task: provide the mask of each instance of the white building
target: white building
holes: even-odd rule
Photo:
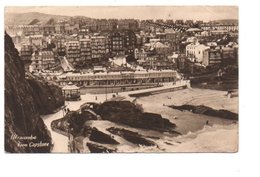
[[[203,60],[204,54],[206,49],[210,48],[209,47],[202,44],[197,43],[193,44],[195,43],[192,43],[186,46],[186,57],[187,55],[189,59],[193,61],[200,62],[204,61]]]

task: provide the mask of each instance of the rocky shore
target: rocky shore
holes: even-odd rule
[[[125,129],[121,129],[113,127],[106,129],[111,133],[115,135],[121,136],[122,137],[128,141],[135,144],[139,145],[148,146],[158,146],[152,141],[144,138],[144,136],[136,132],[130,131]]]
[[[111,149],[104,146],[93,143],[88,143],[86,144],[89,149],[91,153],[111,153],[116,152],[116,149]]]
[[[108,120],[112,122],[124,124],[132,127],[152,130],[163,131],[168,131],[174,133],[178,133],[173,130],[176,126],[175,124],[170,122],[169,120],[164,118],[159,114],[144,112],[143,112],[142,108],[141,108],[137,106],[133,103],[129,101],[109,101],[102,104],[95,110],[104,120]]]
[[[98,129],[94,127],[91,129],[91,133],[89,137],[90,140],[96,142],[103,144],[119,144],[119,142],[118,142],[112,138],[110,138],[112,137],[98,130]]]
[[[143,111],[140,105],[137,105],[129,101],[108,101],[101,104],[93,106],[94,108],[75,111],[71,111],[66,114],[64,118],[59,119],[52,121],[51,125],[51,129],[59,133],[64,132],[61,134],[71,134],[75,140],[78,137],[82,137],[87,138],[87,142],[85,145],[82,141],[83,146],[87,146],[90,152],[113,152],[117,151],[117,147],[122,145],[122,139],[134,145],[141,146],[150,146],[159,147],[154,141],[150,140],[150,137],[155,138],[152,136],[145,136],[136,132],[140,128],[147,131],[158,131],[159,134],[163,134],[164,131],[174,136],[181,135],[173,129],[175,129],[176,125],[172,123],[167,119],[163,118],[159,114],[149,113],[143,112]],[[110,126],[106,129],[92,126],[92,124],[97,121],[106,121],[113,122],[114,126]],[[75,152],[83,152],[82,146],[77,146]],[[135,131],[119,127],[126,126],[133,127]],[[156,137],[157,141],[160,138]]]
[[[211,108],[207,106],[201,105],[196,106],[194,105],[190,105],[186,104],[188,105],[184,105],[178,106],[173,105],[167,106],[174,109],[180,110],[182,111],[187,110],[193,113],[200,114],[202,114],[210,116],[218,117],[231,120],[238,120],[238,114],[227,110],[218,110]]]

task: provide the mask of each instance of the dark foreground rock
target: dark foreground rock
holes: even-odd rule
[[[26,78],[25,73],[24,67],[20,58],[17,50],[16,50],[11,38],[8,34],[5,34],[5,152],[17,152],[15,153],[23,152],[50,152],[51,148],[51,137],[43,121],[40,116],[41,113],[47,113],[51,112],[63,103],[61,96],[62,94],[56,86],[40,86],[37,81],[30,81],[37,85],[41,88],[40,93],[38,93],[38,87],[34,88]],[[32,136],[36,138],[29,140],[21,140],[20,137],[29,137]],[[48,105],[48,110],[43,112],[45,105]],[[44,104],[37,104],[42,99],[44,100]],[[33,144],[38,147],[32,146]],[[44,94],[42,95],[39,97],[40,94]]]
[[[93,127],[91,133],[90,137],[88,138],[92,141],[93,141],[103,144],[119,144],[119,143],[108,135],[98,130],[97,128]]]
[[[238,114],[234,113],[230,111],[224,110],[216,110],[212,108],[205,106],[201,105],[197,106],[191,105],[183,105],[179,106],[171,105],[170,108],[181,110],[181,111],[186,110],[190,111],[197,114],[202,114],[210,116],[218,117],[231,120],[238,120]]]
[[[100,131],[96,128],[89,125],[88,126],[88,121],[91,120],[96,120],[96,118],[92,115],[88,115],[85,113],[79,114],[78,112],[74,111],[69,111],[64,118],[58,119],[51,122],[51,126],[52,130],[67,136],[69,130],[69,133],[73,135],[75,137],[81,136],[85,137],[89,137],[90,140],[96,142],[103,144],[119,144],[119,143],[108,135]]]
[[[61,134],[67,134],[69,128],[71,134],[76,137],[77,136],[89,136],[91,132],[92,131],[88,132],[84,129],[86,129],[85,122],[89,121],[90,120],[97,120],[97,117],[92,114],[89,112],[85,111],[80,113],[76,111],[69,111],[71,112],[67,112],[65,116],[63,118],[59,119],[57,119],[51,122],[51,128],[55,131],[59,130],[58,131],[59,134],[61,130],[63,133]]]
[[[109,102],[105,102],[98,107],[96,111],[102,118],[103,119],[118,123],[124,124],[132,127],[152,130],[163,131],[173,131],[176,126],[176,125],[172,123],[167,119],[161,117],[161,115],[152,113],[143,113],[141,109],[139,109],[136,105],[129,101],[107,101]]]
[[[113,134],[123,137],[125,139],[130,142],[138,145],[151,146],[157,146],[153,141],[145,139],[144,136],[136,132],[131,131],[124,129],[116,128],[113,127],[106,129]]]
[[[112,153],[117,151],[114,149],[107,148],[107,147],[92,143],[87,143],[87,147],[88,147],[91,153]]]
[[[61,88],[56,85],[52,83],[47,82],[40,80],[36,80],[32,78],[28,78],[27,80],[29,84],[33,90],[32,95],[34,99],[36,107],[40,114],[49,114],[54,112],[52,111],[54,111],[64,105],[64,97],[63,97]]]

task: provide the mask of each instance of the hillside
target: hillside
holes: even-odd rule
[[[61,21],[68,20],[72,17],[68,16],[54,15],[41,13],[35,12],[31,12],[29,13],[5,13],[5,25],[15,25],[30,24],[33,20],[37,19],[41,24],[45,24],[51,19],[53,19],[55,21]]]

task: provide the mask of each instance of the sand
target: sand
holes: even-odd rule
[[[213,90],[199,89],[189,89],[191,88],[182,90],[143,97],[137,99],[137,103],[142,104],[144,111],[149,112],[158,113],[177,125],[176,130],[184,135],[173,137],[163,133],[159,133],[155,131],[150,131],[132,128],[125,126],[119,125],[106,121],[93,121],[92,125],[107,133],[105,129],[114,126],[118,126],[122,128],[128,128],[129,130],[136,131],[146,136],[157,136],[161,138],[158,140],[152,140],[158,144],[159,148],[155,147],[144,147],[132,144],[119,137],[115,136],[116,140],[121,143],[117,152],[236,152],[238,148],[238,125],[232,123],[232,121],[210,116],[195,114],[188,111],[181,111],[170,108],[164,105],[169,105],[173,104],[178,105],[186,104],[199,105],[203,105],[211,107],[215,109],[225,109],[233,112],[238,113],[238,97],[230,98],[226,97],[226,92]],[[62,110],[57,113],[45,116],[44,115],[43,119],[48,128],[51,132],[53,140],[55,144],[53,152],[67,152],[68,146],[67,137],[63,136],[51,131],[50,126],[51,121],[62,117]],[[113,94],[86,94],[81,96],[82,101],[66,101],[66,106],[71,110],[77,110],[84,102],[96,102],[100,103],[111,98]],[[132,101],[134,98],[126,96],[131,92],[118,93],[128,98],[125,99]],[[211,126],[205,126],[206,120],[209,120]]]

